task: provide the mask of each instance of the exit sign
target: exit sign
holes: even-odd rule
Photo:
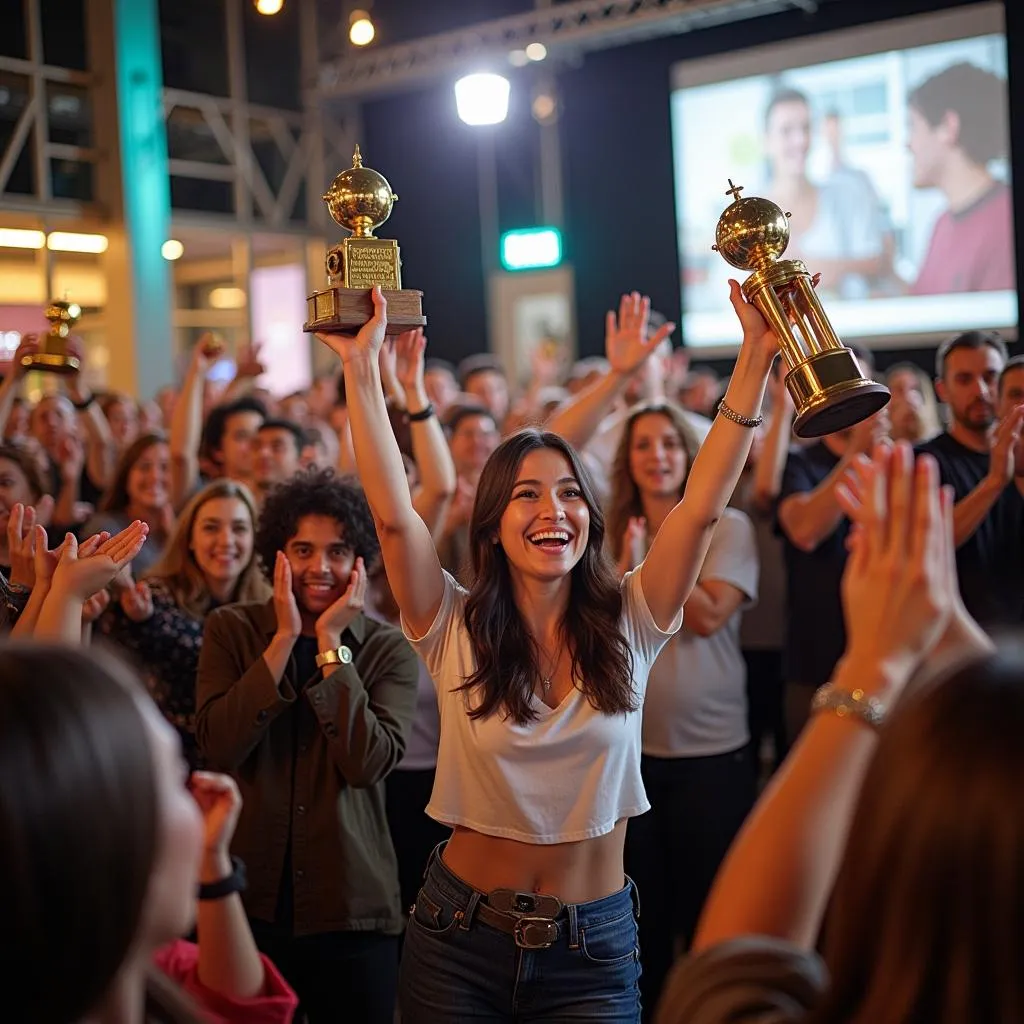
[[[534,228],[509,231],[501,237],[501,261],[504,268],[511,271],[550,268],[559,265],[562,259],[562,238],[558,229],[551,227]]]

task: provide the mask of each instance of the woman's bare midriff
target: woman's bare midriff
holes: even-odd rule
[[[564,904],[589,902],[619,892],[624,884],[623,856],[626,820],[622,819],[605,835],[584,841],[547,845],[535,845],[504,838],[488,836],[468,829],[456,827],[443,852],[443,861],[452,872],[477,890],[486,893],[499,889],[544,893],[558,897]]]

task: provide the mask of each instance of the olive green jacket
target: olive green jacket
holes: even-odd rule
[[[250,917],[273,923],[290,840],[295,936],[345,930],[399,933],[403,925],[396,862],[385,813],[384,779],[402,759],[416,706],[418,659],[399,631],[359,614],[342,639],[354,651],[352,664],[338,666],[325,678],[320,670],[311,680],[298,680],[293,657],[280,684],[275,683],[263,655],[277,628],[272,601],[226,606],[215,610],[206,621],[197,677],[196,732],[200,750],[210,767],[233,775],[245,800],[231,850],[246,862],[249,886],[243,898]]]

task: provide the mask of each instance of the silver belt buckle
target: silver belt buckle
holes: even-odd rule
[[[513,933],[517,947],[527,950],[540,950],[549,948],[558,940],[559,930],[557,922],[549,918],[523,916],[516,921]]]

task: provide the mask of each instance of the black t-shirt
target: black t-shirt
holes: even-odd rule
[[[811,552],[802,551],[791,542],[778,522],[775,527],[784,540],[784,555],[787,574],[784,670],[786,679],[792,682],[818,687],[828,681],[846,643],[840,588],[847,557],[846,541],[850,523],[844,518],[830,536],[826,538]],[[813,492],[832,472],[840,461],[822,441],[805,448],[793,448],[789,454],[783,476],[779,502],[792,495]]]
[[[988,628],[1021,624],[1024,620],[1024,497],[1012,482],[1005,488],[988,515],[975,532],[957,551],[957,568],[962,598],[967,609],[982,626]],[[938,464],[943,484],[952,486],[957,503],[976,488],[989,473],[990,454],[977,452],[964,446],[947,433],[943,433],[919,446],[916,452],[932,454]]]

